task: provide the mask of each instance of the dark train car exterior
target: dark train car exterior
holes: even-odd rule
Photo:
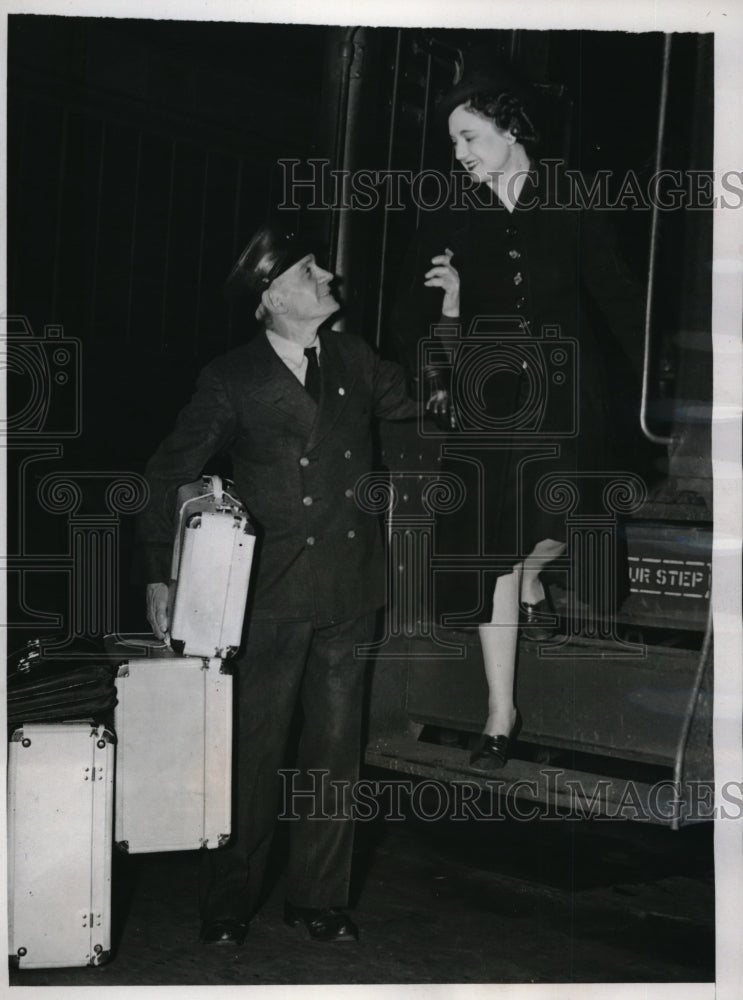
[[[712,651],[711,618],[712,487],[709,457],[711,421],[711,214],[701,206],[679,212],[642,211],[624,201],[615,226],[648,299],[643,392],[630,402],[629,433],[642,431],[648,452],[625,468],[633,497],[606,509],[600,526],[568,514],[567,542],[574,556],[607,532],[615,538],[626,593],[617,610],[600,621],[579,600],[572,577],[563,578],[563,634],[553,643],[520,642],[515,690],[523,719],[519,751],[498,776],[498,792],[528,801],[559,805],[576,814],[617,815],[678,825],[712,816]],[[417,165],[418,171],[448,167],[434,151],[435,96],[473,66],[508,58],[542,89],[551,109],[551,150],[586,173],[614,168],[616,189],[631,172],[645,184],[651,171],[670,167],[686,176],[711,165],[712,50],[710,37],[641,38],[521,32],[494,34],[483,52],[481,37],[432,34],[399,38],[391,93],[389,166]],[[430,777],[478,780],[466,753],[487,715],[487,690],[477,632],[437,631],[433,578],[447,569],[447,558],[436,553],[435,520],[448,498],[434,493],[444,443],[390,427],[383,448],[391,488],[386,523],[390,541],[390,613],[385,638],[377,648],[368,762]],[[403,218],[384,217],[379,338],[383,347],[401,238],[392,229],[420,223],[420,203]],[[622,78],[623,100],[608,96],[628,61],[642,51],[646,71],[631,84]],[[636,116],[633,86],[647,98],[644,116]],[[625,143],[632,123],[637,145]],[[458,450],[468,450],[460,431]]]

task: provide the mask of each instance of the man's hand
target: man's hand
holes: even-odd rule
[[[159,639],[164,640],[168,638],[172,608],[171,603],[171,589],[166,583],[149,583],[146,588],[147,619],[155,636]]]
[[[428,287],[440,287],[445,291],[442,305],[442,315],[452,318],[459,317],[460,280],[458,272],[451,264],[451,260],[454,255],[452,249],[446,248],[444,254],[433,257],[431,262],[434,266],[424,275],[424,285]]]

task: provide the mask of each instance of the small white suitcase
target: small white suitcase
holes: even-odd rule
[[[171,637],[181,644],[184,655],[225,658],[233,654],[240,645],[255,541],[255,536],[245,509],[237,499],[223,488],[220,477],[204,477],[202,482],[182,487],[178,494],[176,532],[173,557],[172,577],[176,582]]]
[[[178,657],[168,650],[147,657],[132,659],[119,665],[116,682],[118,701],[113,718],[117,737],[117,774],[115,804],[115,841],[121,849],[134,853],[216,848],[227,842],[231,829],[232,731],[232,677],[224,663],[216,658]]]
[[[8,886],[9,952],[12,965],[21,969],[100,965],[110,957],[111,874],[114,756],[113,736],[105,729],[86,722],[30,723],[13,732],[9,745],[8,776]]]

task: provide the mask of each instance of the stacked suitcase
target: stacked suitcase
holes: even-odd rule
[[[200,483],[189,484],[178,491],[172,573],[176,585],[171,634],[173,640],[181,646],[185,656],[228,658],[240,646],[255,540],[255,535],[244,507],[223,485],[219,477],[204,477]]]
[[[21,969],[102,964],[110,953],[111,842],[132,853],[220,847],[229,838],[231,825],[232,677],[227,659],[239,647],[255,538],[245,510],[216,476],[179,490],[173,565],[175,597],[171,643],[114,639],[107,643],[108,656],[116,666],[114,732],[82,715],[104,702],[109,710],[114,701],[100,673],[78,670],[68,688],[78,686],[80,697],[54,695],[48,690],[49,672],[37,669],[24,709],[17,698],[9,747],[8,803],[9,947],[11,961]],[[47,721],[49,712],[68,716]],[[114,782],[114,741],[116,745],[116,773]]]
[[[181,488],[178,493],[172,574],[175,593],[171,633],[173,646],[152,646],[144,657],[127,655],[117,667],[118,702],[114,721],[118,742],[118,773],[116,791],[116,843],[131,853],[220,847],[231,833],[232,678],[227,659],[240,645],[255,537],[245,509],[216,476]],[[153,760],[157,760],[157,780],[153,780]],[[123,653],[120,644],[113,652]]]
[[[19,968],[40,968],[73,965],[98,965],[107,960],[110,950],[110,911],[114,760],[114,739],[107,723],[116,700],[113,670],[93,644],[63,649],[51,638],[45,645],[34,639],[8,663],[7,691],[8,751],[8,867],[9,951],[11,962]]]
[[[88,722],[32,723],[14,731],[9,745],[8,802],[8,863],[9,953],[12,963],[20,968],[43,968],[76,965],[99,965],[108,959],[110,950],[111,844],[113,805],[114,747],[111,732]]]
[[[154,649],[145,657],[129,658],[120,664],[117,675],[118,703],[114,714],[117,737],[117,771],[114,839],[120,849],[134,853],[217,848],[228,841],[231,827],[232,680],[228,665],[216,658],[180,657],[168,649]]]

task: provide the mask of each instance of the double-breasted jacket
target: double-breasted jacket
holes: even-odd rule
[[[257,541],[249,606],[252,620],[311,620],[317,627],[348,620],[375,610],[384,603],[385,576],[379,517],[356,502],[356,481],[372,468],[374,419],[414,419],[418,407],[407,395],[403,372],[397,365],[381,360],[359,336],[329,331],[320,333],[322,393],[317,405],[273,350],[263,332],[248,343],[214,360],[200,373],[195,394],[179,415],[174,429],[150,460],[145,474],[151,490],[150,503],[139,519],[136,577],[142,582],[168,581],[175,499],[178,487],[197,478],[213,455],[225,451],[231,456],[235,489],[247,508],[256,529]]]

